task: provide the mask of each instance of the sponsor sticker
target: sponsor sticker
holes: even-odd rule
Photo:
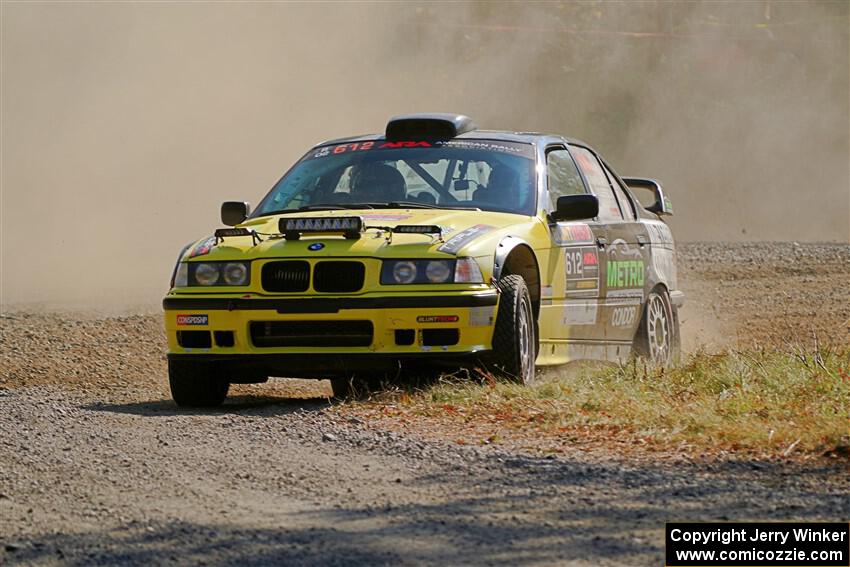
[[[615,239],[609,250],[609,259],[606,265],[607,270],[606,283],[607,289],[606,296],[619,298],[634,297],[643,298],[646,270],[646,266],[641,250],[636,246],[630,246],[624,239]]]
[[[504,153],[532,158],[534,157],[534,146],[526,143],[512,142],[498,142],[483,140],[403,140],[399,141],[365,141],[345,143],[317,148],[303,159],[314,159],[325,158],[332,155],[346,154],[374,150],[390,150],[424,148],[450,148],[478,150]]]
[[[417,323],[451,323],[459,321],[459,316],[455,315],[429,315],[425,316],[417,316]]]
[[[567,247],[565,251],[566,295],[578,293],[584,295],[599,289],[599,261],[597,248],[592,247]]]
[[[202,255],[208,254],[215,245],[217,240],[215,236],[211,236],[200,243],[193,248],[189,256],[191,258]]]
[[[675,289],[677,283],[677,276],[674,253],[674,244],[672,234],[669,228],[664,222],[645,222],[645,225],[652,245],[651,258],[651,264],[656,273],[656,277],[661,280],[666,282]]]
[[[495,227],[489,225],[479,224],[468,228],[460,232],[451,238],[436,250],[451,254],[456,254],[464,246],[479,236],[488,232],[492,231]]]
[[[636,321],[638,308],[633,306],[631,307],[618,307],[613,310],[611,324],[615,327],[632,327]]]
[[[645,265],[643,260],[609,260],[607,264],[607,285],[609,289],[616,288],[624,288],[643,287],[645,279]]]
[[[553,238],[557,244],[561,245],[572,244],[585,244],[593,242],[593,234],[589,225],[585,223],[576,223],[566,224],[558,223],[552,228]]]
[[[209,319],[207,314],[178,314],[176,319],[177,325],[183,326],[202,325],[208,325],[208,321]]]
[[[371,213],[360,215],[364,220],[373,221],[398,221],[410,219],[413,216],[410,214],[405,214],[401,213],[397,214],[389,213]]]
[[[659,248],[652,251],[652,258],[653,266],[660,279],[669,283],[672,287],[676,288],[677,273],[674,258],[674,252],[669,249]]]
[[[596,301],[588,301],[584,302],[574,301],[565,304],[562,320],[563,325],[581,326],[579,325],[592,325],[596,324],[597,318],[598,306]]]
[[[493,316],[494,308],[490,306],[478,306],[469,308],[469,326],[491,326],[493,323]]]
[[[614,289],[609,288],[606,294],[606,298],[614,298],[626,302],[629,300],[636,300],[642,302],[643,298],[643,288],[636,288]]]
[[[639,248],[631,246],[622,238],[618,238],[613,241],[609,250],[609,254],[610,256],[622,259],[630,258],[641,259],[643,256]]]
[[[650,240],[653,245],[658,245],[671,246],[673,242],[672,234],[668,226],[662,222],[646,222],[645,224]]]

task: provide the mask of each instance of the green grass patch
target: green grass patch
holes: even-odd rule
[[[549,436],[579,431],[628,437],[665,445],[673,443],[690,445],[694,450],[727,449],[776,454],[827,451],[846,443],[850,427],[850,350],[820,349],[812,352],[765,350],[756,351],[698,352],[685,358],[681,365],[673,369],[653,368],[637,360],[624,365],[590,368],[564,368],[550,371],[529,386],[505,383],[485,374],[473,380],[444,377],[428,387],[405,392],[388,392],[398,409],[407,415],[444,416],[478,425],[491,424],[503,429]]]

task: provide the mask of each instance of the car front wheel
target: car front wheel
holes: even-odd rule
[[[493,352],[493,360],[497,369],[510,379],[520,383],[527,383],[534,377],[537,348],[536,328],[530,296],[524,279],[517,275],[509,275],[500,279],[498,283],[500,298],[492,344]]]
[[[229,382],[223,377],[214,364],[202,361],[191,361],[169,360],[168,365],[170,387],[173,399],[178,406],[185,407],[213,407],[221,405],[227,396],[229,388]]]

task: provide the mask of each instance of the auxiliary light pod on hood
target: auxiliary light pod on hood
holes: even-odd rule
[[[279,220],[279,230],[286,240],[298,240],[303,233],[320,234],[341,234],[347,239],[359,239],[365,227],[362,217],[356,216],[340,216],[337,217],[283,218]]]
[[[436,235],[440,242],[444,242],[442,235],[444,229],[438,225],[398,225],[394,227],[384,226],[368,226],[367,229],[373,229],[387,232],[387,242],[392,243],[392,235],[395,233]]]
[[[256,245],[258,242],[262,242],[262,239],[256,231],[245,228],[221,228],[216,230],[214,234],[215,240],[215,244],[223,243],[225,238],[228,237],[251,236],[253,244]]]
[[[387,241],[391,240],[391,235],[395,233],[436,235],[442,240],[443,228],[438,225],[398,225],[394,227],[388,226],[366,226],[362,217],[356,216],[336,216],[332,217],[284,218],[279,220],[279,231],[286,240],[299,240],[302,234],[341,234],[347,239],[359,239],[362,233],[367,230],[376,230],[385,232],[389,235]]]

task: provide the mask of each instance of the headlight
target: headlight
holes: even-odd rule
[[[238,286],[245,285],[248,278],[248,270],[246,264],[242,263],[227,263],[224,267],[223,273],[222,273],[224,281],[227,285]]]
[[[426,270],[426,276],[429,281],[433,283],[443,283],[448,281],[452,276],[452,272],[449,261],[441,260],[427,262]]]
[[[194,274],[194,279],[199,285],[208,286],[216,284],[219,278],[220,270],[217,264],[207,263],[200,263],[195,267]]]
[[[399,262],[395,262],[392,269],[393,283],[400,284],[409,284],[415,282],[418,270],[415,263],[410,261],[403,261]]]
[[[471,258],[459,258],[455,260],[387,260],[383,262],[381,273],[381,284],[385,285],[445,283],[483,283],[483,278],[480,268],[475,260]]]
[[[188,262],[178,267],[175,276],[175,286],[247,286],[250,282],[250,262]],[[181,272],[185,271],[185,277]]]

